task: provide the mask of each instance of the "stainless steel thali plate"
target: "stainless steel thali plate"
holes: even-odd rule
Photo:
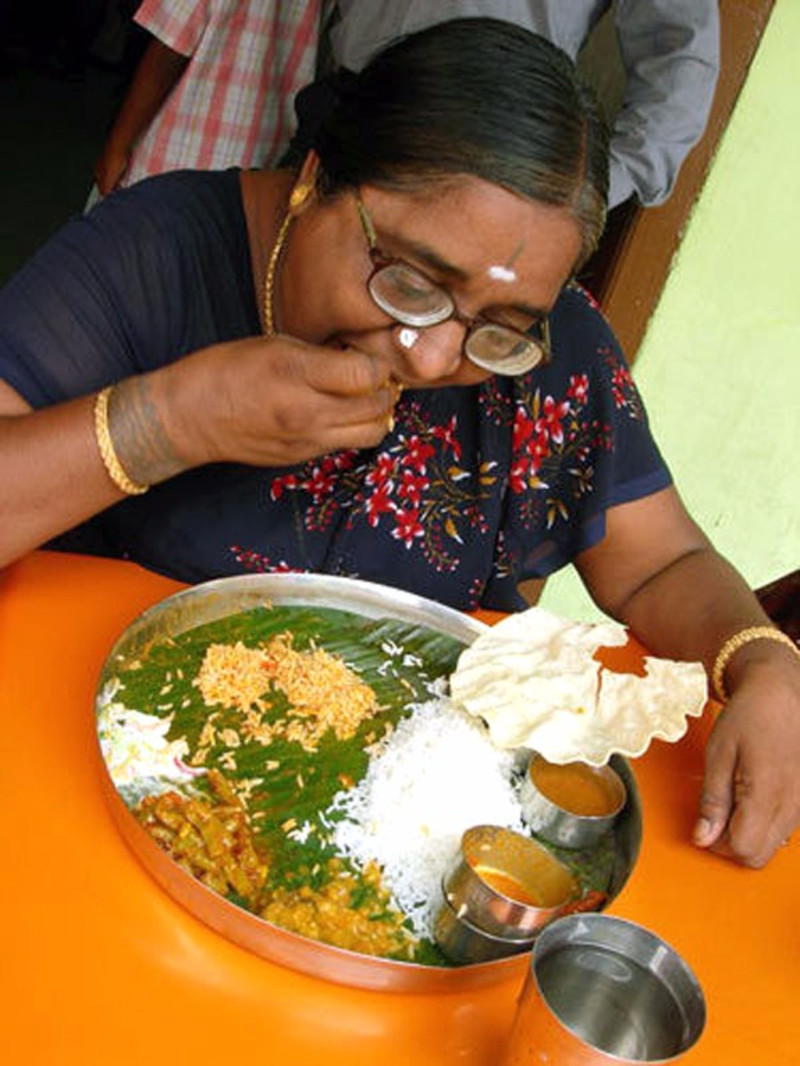
[[[157,882],[175,901],[224,937],[270,961],[329,981],[368,989],[418,993],[461,991],[523,975],[529,960],[528,954],[465,966],[451,967],[396,961],[341,949],[282,929],[211,890],[176,863],[142,827],[105,763],[104,783],[114,821],[131,849]],[[406,623],[431,634],[449,638],[458,646],[468,647],[487,627],[483,622],[415,595],[384,586],[342,577],[308,574],[269,574],[225,578],[198,585],[170,597],[143,613],[123,632],[110,651],[98,681],[96,707],[99,716],[108,684],[118,676],[122,664],[138,660],[153,647],[203,625],[266,606],[331,609],[369,620]],[[615,827],[613,864],[609,879],[606,904],[617,895],[629,877],[638,855],[642,832],[640,799],[633,774],[626,761],[615,756],[611,762],[622,776],[628,789],[628,802]]]

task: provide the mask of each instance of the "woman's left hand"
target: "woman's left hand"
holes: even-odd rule
[[[761,640],[740,650],[732,665],[736,671],[735,689],[716,722],[706,748],[705,778],[693,838],[696,844],[755,868],[764,866],[800,823],[800,658],[786,646]]]

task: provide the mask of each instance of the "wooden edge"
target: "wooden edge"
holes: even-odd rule
[[[605,252],[606,264],[592,291],[603,307],[630,363],[634,361],[650,318],[655,308],[688,219],[702,187],[716,150],[734,107],[774,5],[774,0],[721,0],[721,68],[714,101],[705,134],[686,159],[671,197],[660,207],[643,208],[634,204],[629,206],[617,233],[610,233],[613,249]]]

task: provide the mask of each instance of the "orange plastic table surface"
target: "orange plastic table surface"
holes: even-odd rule
[[[520,979],[467,993],[426,996],[372,992],[337,986],[276,966],[227,942],[171,900],[131,855],[113,824],[103,796],[93,717],[94,685],[112,641],[141,610],[181,587],[130,564],[39,552],[0,574],[0,711],[2,715],[0,783],[2,946],[0,968],[3,1061],[28,1066],[181,1066],[191,1062],[407,1066],[496,1066],[509,1030]],[[800,986],[799,845],[784,848],[764,871],[749,871],[695,849],[687,842],[701,778],[703,741],[709,724],[704,717],[677,746],[657,742],[633,766],[643,796],[644,836],[640,859],[611,912],[644,924],[668,940],[692,965],[707,996],[708,1022],[699,1044],[681,1060],[692,1066],[788,1066],[800,1062],[797,992]]]

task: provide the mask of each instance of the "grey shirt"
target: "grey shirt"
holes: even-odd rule
[[[489,16],[520,24],[550,39],[574,60],[599,20],[610,9],[624,71],[625,82],[612,133],[609,206],[613,207],[635,194],[641,203],[654,206],[668,198],[685,157],[703,133],[712,102],[719,66],[719,21],[718,0],[590,0],[382,0],[337,0],[339,19],[329,34],[332,62],[359,71],[372,55],[396,37],[451,18]]]

